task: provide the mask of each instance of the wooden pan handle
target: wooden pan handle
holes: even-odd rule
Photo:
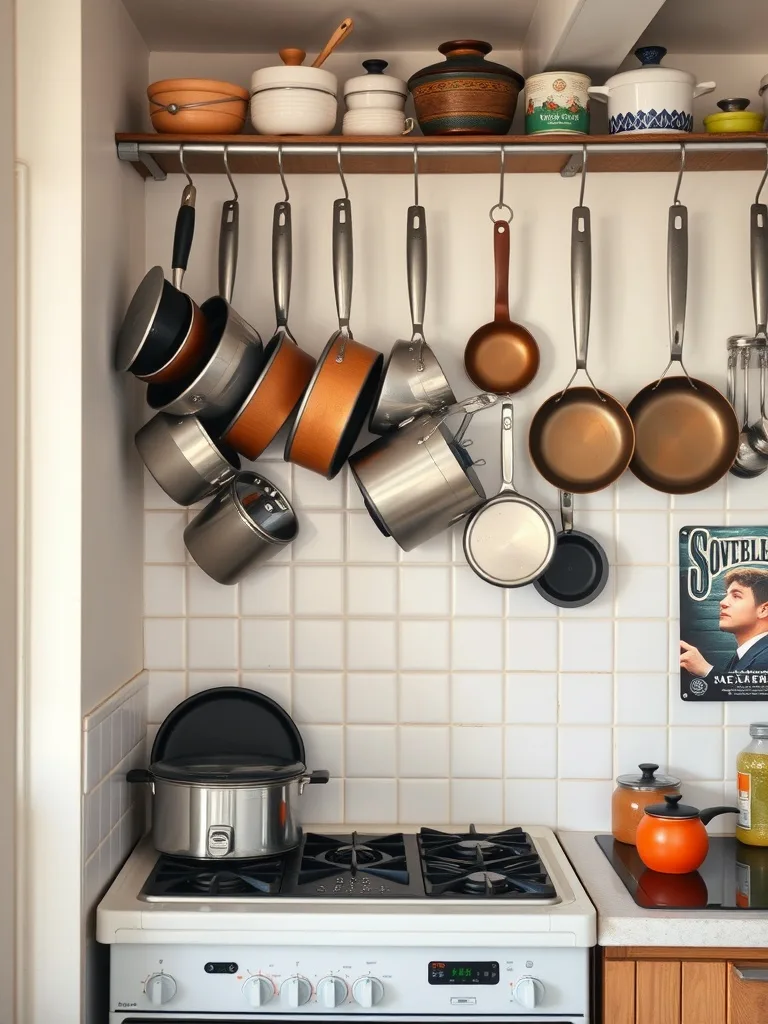
[[[351,32],[353,28],[353,19],[347,16],[337,28],[332,35],[321,52],[313,62],[312,67],[319,68],[333,51]]]
[[[494,252],[495,274],[495,321],[503,321],[508,322],[510,318],[509,309],[509,293],[508,288],[510,256],[509,224],[504,220],[494,222]]]

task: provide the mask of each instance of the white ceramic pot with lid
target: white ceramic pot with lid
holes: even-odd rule
[[[759,95],[761,96],[763,105],[764,116],[768,121],[768,75],[766,75],[760,80]]]
[[[322,69],[306,66],[279,65],[258,70],[252,74],[250,112],[253,126],[258,133],[273,135],[327,135],[335,126],[338,110],[337,99],[338,83],[335,74]]]
[[[588,91],[590,96],[608,103],[610,134],[689,132],[693,131],[693,99],[715,90],[716,82],[697,83],[694,75],[685,71],[662,66],[661,61],[667,52],[664,47],[644,46],[633,51],[643,66],[637,69],[619,73],[608,79],[604,86],[591,86]]]
[[[380,59],[369,59],[362,62],[367,74],[349,79],[345,84],[343,91],[347,109],[343,120],[342,133],[346,135],[393,135],[402,134],[406,127],[404,108],[407,96],[407,87],[405,81],[383,74],[389,63]]]

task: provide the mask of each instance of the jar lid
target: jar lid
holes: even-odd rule
[[[768,738],[768,723],[752,723],[749,728],[750,736],[754,738]]]
[[[337,95],[338,83],[336,76],[332,73],[323,69],[300,65],[296,66],[280,65],[260,69],[254,72],[251,79],[251,94],[276,88],[307,88],[329,93],[335,97]]]
[[[650,805],[645,808],[645,813],[651,816],[655,817],[679,820],[699,818],[700,812],[698,808],[688,805],[680,803],[682,799],[682,794],[678,794],[664,795],[664,803]]]
[[[658,771],[659,765],[652,763],[642,763],[638,765],[642,774],[631,773],[618,776],[617,783],[620,787],[636,790],[646,791],[679,786],[681,780],[671,776],[654,774]]]
[[[725,98],[716,102],[722,112],[710,114],[704,118],[705,129],[709,132],[726,132],[730,133],[747,132],[761,132],[763,127],[764,116],[762,112],[747,111],[749,104],[748,98]]]
[[[524,84],[523,76],[509,67],[486,60],[485,56],[493,50],[492,44],[484,41],[463,39],[446,42],[438,46],[438,51],[446,56],[446,60],[419,70],[408,79],[408,86],[412,89],[415,84],[423,80],[429,80],[433,75],[442,78],[464,77],[475,74],[495,75],[510,78],[522,88]]]
[[[661,61],[667,52],[666,48],[658,46],[646,46],[635,49],[634,54],[642,64],[640,68],[619,73],[606,80],[605,86],[611,88],[619,85],[640,84],[650,81],[661,82],[680,82],[694,85],[696,80],[694,75],[683,70],[666,67],[661,65]]]
[[[362,62],[362,66],[366,70],[366,74],[348,79],[344,86],[343,93],[345,97],[351,94],[363,92],[386,92],[395,93],[407,97],[407,87],[405,81],[383,74],[389,63],[382,59],[368,59]]]

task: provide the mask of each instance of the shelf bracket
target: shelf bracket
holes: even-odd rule
[[[570,155],[567,161],[561,170],[560,175],[565,178],[570,178],[574,177],[580,173],[582,169],[582,164],[583,156],[581,151]]]
[[[132,142],[119,142],[117,145],[119,159],[133,164],[141,162],[155,181],[165,181],[167,176],[166,173],[153,157],[150,154],[143,151],[138,143]]]

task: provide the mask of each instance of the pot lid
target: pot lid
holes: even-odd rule
[[[368,59],[362,62],[362,66],[366,70],[366,74],[348,79],[343,88],[344,96],[360,92],[390,92],[399,94],[403,96],[407,96],[407,87],[405,81],[384,74],[384,70],[388,67],[388,62],[381,59]]]
[[[213,755],[198,757],[184,757],[151,763],[150,772],[155,778],[166,781],[202,785],[234,785],[282,783],[295,779],[306,773],[305,765],[300,762],[292,762],[276,758],[260,760],[234,755]]]
[[[654,804],[650,805],[645,808],[645,813],[653,817],[678,820],[699,818],[700,814],[699,809],[692,806],[680,803],[682,799],[682,794],[671,794],[664,796],[664,803]]]
[[[336,97],[338,85],[337,77],[333,73],[323,69],[300,65],[296,66],[286,65],[280,65],[260,69],[254,72],[251,79],[251,93],[255,94],[262,91],[278,88],[304,88],[326,92]]]
[[[634,773],[623,774],[617,777],[617,783],[620,787],[635,790],[652,790],[679,786],[681,780],[671,776],[654,774],[658,771],[659,765],[652,763],[639,763],[640,774]]]
[[[666,67],[660,64],[667,52],[666,48],[658,46],[644,46],[636,49],[634,54],[642,64],[640,68],[619,73],[609,78],[605,84],[608,89],[621,85],[646,83],[650,81],[657,82],[681,82],[694,86],[696,79],[694,75],[683,70]]]
[[[762,95],[764,91],[768,88],[768,74],[761,79],[759,89],[759,95]]]
[[[749,102],[748,98],[725,98],[716,102],[722,112],[709,114],[704,119],[704,124],[707,131],[713,132],[724,131],[735,132],[739,131],[748,132],[761,132],[765,115],[761,112],[748,111]]]
[[[501,76],[514,80],[521,88],[524,84],[524,78],[517,72],[503,65],[485,60],[485,56],[493,50],[492,44],[484,41],[464,39],[445,42],[438,47],[438,51],[446,56],[446,60],[429,66],[418,71],[410,77],[407,84],[410,90],[417,83],[435,76],[442,78],[464,77],[468,75],[486,75],[490,77]]]
[[[122,325],[118,334],[115,362],[115,367],[120,371],[128,370],[133,364],[150,334],[163,293],[165,281],[163,268],[156,266],[148,271],[136,290],[127,309]]]

